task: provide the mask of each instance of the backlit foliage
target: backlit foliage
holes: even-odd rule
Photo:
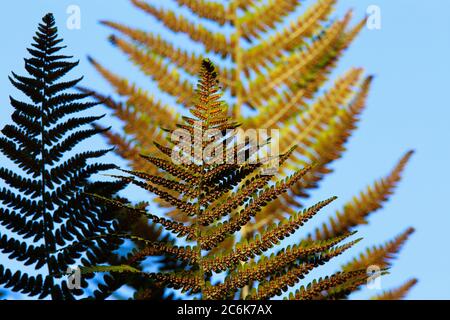
[[[37,298],[71,299],[82,294],[88,284],[86,276],[78,289],[68,288],[67,282],[61,278],[68,268],[80,264],[87,266],[108,262],[112,253],[122,243],[120,239],[107,240],[101,239],[76,250],[67,249],[62,251],[56,251],[72,243],[101,234],[118,231],[108,211],[100,202],[86,196],[84,192],[95,192],[107,196],[112,196],[123,187],[123,183],[87,181],[93,174],[116,167],[110,164],[96,163],[92,161],[106,154],[110,150],[86,151],[76,154],[69,152],[80,143],[102,131],[88,126],[103,116],[93,116],[77,117],[72,114],[87,111],[99,103],[84,101],[90,94],[81,94],[70,91],[81,79],[62,81],[63,77],[79,64],[69,61],[71,57],[60,54],[62,40],[58,36],[53,15],[48,13],[40,23],[29,52],[32,57],[25,59],[26,77],[13,73],[9,80],[29,101],[25,102],[9,97],[14,110],[11,123],[4,127],[0,139],[0,150],[14,165],[12,170],[3,165],[0,169],[0,179],[7,185],[0,190],[0,252],[13,263],[11,267],[0,265],[0,284],[3,288]]]
[[[110,38],[111,43],[122,51],[143,73],[154,81],[163,94],[171,96],[183,111],[191,105],[194,98],[191,76],[195,76],[199,65],[205,56],[217,61],[220,80],[229,97],[230,115],[245,128],[276,128],[281,130],[281,149],[286,153],[293,144],[298,146],[286,161],[286,168],[317,164],[310,170],[285,193],[263,209],[261,213],[241,231],[243,237],[249,238],[263,227],[289,216],[304,206],[304,201],[326,176],[332,172],[331,164],[343,155],[346,143],[356,128],[360,117],[366,106],[366,99],[373,79],[358,68],[351,69],[334,81],[328,90],[322,90],[343,54],[366,24],[364,19],[352,24],[352,12],[337,20],[331,16],[338,0],[318,0],[308,8],[301,9],[301,0],[239,0],[221,1],[195,0],[170,0],[179,5],[179,10],[168,9],[143,0],[130,0],[134,6],[149,16],[149,23],[154,31],[161,26],[176,33],[181,34],[203,47],[202,54],[176,45],[177,36],[169,37],[114,21],[101,21],[115,32]],[[124,123],[125,135],[110,132],[104,133],[111,144],[117,146],[116,152],[129,161],[134,170],[158,174],[157,170],[141,157],[140,153],[150,154],[159,151],[149,137],[162,145],[166,136],[158,127],[173,129],[178,119],[174,108],[164,103],[162,97],[148,93],[129,77],[116,74],[98,61],[91,58],[92,64],[113,87],[121,99],[107,98],[106,103]],[[328,239],[350,231],[360,224],[365,224],[369,215],[382,207],[394,190],[412,153],[408,152],[390,174],[372,184],[349,202],[312,235],[312,239]],[[168,213],[171,218],[183,219],[184,214],[172,205],[162,201],[161,205],[173,209]],[[97,93],[97,98],[106,99],[104,95]]]
[[[374,297],[375,300],[399,300],[404,298],[412,287],[417,284],[417,279],[411,279],[404,284],[399,287],[389,291],[387,291],[378,296]]]
[[[143,159],[167,174],[163,177],[140,171],[123,170],[130,175],[116,177],[151,192],[180,210],[187,218],[185,223],[152,215],[144,209],[133,208],[118,201],[95,196],[113,207],[129,210],[131,214],[141,214],[188,242],[187,246],[176,246],[161,242],[153,242],[127,235],[116,235],[145,243],[146,249],[135,251],[134,255],[139,259],[154,255],[171,255],[187,264],[183,271],[146,273],[131,265],[101,266],[83,268],[84,273],[103,272],[139,275],[153,280],[157,283],[193,294],[199,293],[202,299],[227,299],[237,297],[256,300],[273,298],[280,295],[296,284],[312,270],[339,255],[359,241],[355,240],[342,243],[354,233],[349,232],[323,240],[306,239],[282,249],[278,248],[280,241],[288,237],[336,198],[330,198],[264,227],[249,238],[245,237],[230,246],[226,245],[226,240],[239,231],[261,213],[262,209],[278,198],[303,178],[311,170],[311,166],[294,171],[286,178],[280,179],[274,174],[267,174],[265,161],[251,161],[256,152],[250,142],[237,143],[235,129],[239,126],[227,116],[227,107],[221,100],[216,71],[210,61],[204,60],[202,65],[196,97],[190,112],[194,117],[183,117],[183,124],[177,124],[190,140],[178,150],[179,142],[170,139],[168,146],[156,145],[163,157],[141,155]],[[368,280],[365,265],[313,282],[290,295],[290,299],[318,299],[343,298]],[[278,157],[280,165],[284,165],[293,152],[293,148]],[[215,273],[225,273],[225,279],[216,284],[211,282]],[[222,138],[216,138],[211,131],[226,133]],[[224,148],[222,153],[206,152],[217,148]],[[186,160],[181,164],[174,163],[174,157]],[[242,289],[250,284],[254,287],[246,293]],[[279,249],[270,255],[264,254],[272,249]],[[199,139],[195,137],[198,130],[203,136]],[[243,163],[239,162],[240,155],[245,155]],[[174,137],[172,129],[169,136]]]

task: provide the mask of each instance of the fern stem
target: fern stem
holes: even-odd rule
[[[240,46],[241,34],[241,26],[239,25],[238,14],[237,9],[238,11],[238,6],[232,9],[234,10],[234,21],[235,31],[234,35],[235,39],[234,55],[236,68],[235,71],[234,85],[236,90],[236,96],[237,100],[232,109],[232,117],[235,119],[240,119],[241,115],[241,109],[243,102],[242,83],[240,80],[240,76],[242,72],[243,67],[242,60],[242,51]]]
[[[203,185],[203,179],[204,165],[202,161],[201,169],[201,173],[199,178],[199,182],[198,186],[199,192],[198,200],[196,204],[197,210],[195,225],[196,229],[197,253],[197,259],[199,267],[200,285],[200,296],[202,300],[209,298],[205,294],[206,290],[205,271],[203,266],[202,247],[202,234],[201,225],[199,217],[201,210],[201,206],[203,195],[202,191]],[[203,153],[203,147],[202,147],[202,155]],[[203,146],[202,143],[199,145]]]
[[[201,232],[201,226],[200,224],[197,220],[195,224],[196,229],[197,245],[197,259],[199,267],[200,287],[200,291],[201,299],[208,298],[205,294],[206,290],[205,271],[203,265],[202,249]],[[197,207],[200,208],[200,206]]]
[[[45,132],[44,115],[46,107],[47,101],[46,94],[46,89],[47,85],[45,80],[47,76],[42,77],[43,95],[42,94],[43,99],[41,105],[40,129],[41,137],[41,177],[42,199],[42,213],[43,221],[44,237],[45,255],[48,272],[49,273],[51,296],[54,301],[55,297],[52,288],[53,288],[54,282],[53,271],[51,266],[50,253],[53,248],[50,248],[50,237],[49,232],[50,232],[46,209],[46,190],[45,167]],[[42,60],[43,68],[43,74],[47,75],[47,71],[46,68],[47,64],[48,34],[46,34],[44,53]],[[46,33],[49,29],[49,25],[47,21],[46,26]]]
[[[236,119],[241,118],[241,110],[243,102],[242,81],[240,81],[240,76],[242,72],[243,66],[242,55],[242,51],[240,46],[241,36],[241,27],[239,23],[238,16],[238,6],[236,5],[234,16],[234,24],[236,29],[235,34],[236,39],[235,48],[236,77],[235,80],[237,100],[236,104],[233,107],[233,112],[232,116]],[[250,290],[250,286],[246,285],[241,289],[240,296],[243,300]],[[247,238],[247,226],[244,226],[242,230],[243,236]]]

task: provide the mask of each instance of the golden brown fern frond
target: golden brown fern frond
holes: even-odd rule
[[[177,103],[178,103],[184,106],[189,106],[193,97],[192,95],[193,89],[190,83],[186,80],[182,80],[181,77],[180,71],[175,67],[170,68],[168,64],[163,59],[161,56],[150,54],[141,49],[136,48],[133,44],[117,37],[115,37],[110,40],[117,46],[136,64],[141,66],[141,70],[148,76],[157,82],[160,89],[177,98]]]
[[[295,52],[278,63],[265,74],[258,75],[254,80],[250,81],[245,100],[252,106],[262,105],[263,102],[268,100],[277,94],[277,89],[283,86],[288,86],[294,84],[298,81],[298,75],[308,71],[308,67],[315,64],[327,51],[331,44],[339,39],[348,23],[348,18],[346,19],[337,21],[327,30],[323,36],[313,43],[307,52],[303,51]]]
[[[183,16],[183,10],[164,9],[144,0],[131,0],[133,5],[157,20],[167,29],[185,35],[204,49],[201,54],[178,44],[175,38],[162,36],[156,31],[131,28],[121,23],[107,21],[102,22],[120,36],[112,36],[112,43],[129,57],[139,68],[159,85],[159,90],[175,98],[181,108],[196,103],[189,80],[197,71],[197,66],[204,57],[221,60],[218,78],[227,92],[230,113],[245,129],[266,128],[281,129],[281,152],[287,151],[292,145],[298,144],[298,148],[282,166],[283,174],[290,174],[295,169],[315,164],[299,181],[276,199],[265,206],[242,230],[242,236],[251,239],[256,231],[296,214],[313,188],[317,188],[321,180],[332,172],[331,164],[343,155],[346,143],[354,131],[365,104],[372,76],[359,83],[362,69],[356,68],[344,73],[326,93],[321,91],[346,50],[365,26],[367,21],[363,19],[351,27],[351,11],[341,18],[331,16],[338,0],[318,0],[307,9],[299,8],[297,0],[282,0],[278,1],[234,0],[223,2],[208,0],[173,0],[174,3],[191,11],[195,19]],[[156,137],[158,143],[167,146],[161,138],[169,136],[177,127],[193,131],[193,122],[199,111],[194,111],[193,118],[184,118],[189,122],[177,126],[171,109],[148,97],[146,92],[94,64],[99,71],[127,101],[122,107],[119,117],[131,117],[124,131],[131,138],[114,137],[121,147],[116,151],[123,156],[127,155],[134,170],[156,173],[139,155],[136,148],[147,154],[156,151],[149,144],[153,137],[144,137],[144,130],[135,127],[139,123],[136,118],[142,116],[148,122],[145,104],[157,104],[154,124],[170,130]],[[241,190],[246,180],[239,174],[210,188],[203,201],[216,200],[217,211],[202,220],[208,222],[224,213],[227,199],[234,189]],[[330,223],[340,225],[336,228],[344,232],[364,222],[366,217],[380,204],[386,190],[377,183],[376,188],[379,197],[366,208],[366,202],[350,205],[354,219],[346,219],[341,226],[337,216]],[[172,218],[189,223],[184,213],[157,197],[156,201]],[[251,191],[261,191],[256,184],[232,200],[238,207]],[[226,237],[223,243],[228,251],[239,240]],[[211,179],[232,170],[221,166],[216,169],[217,176],[210,175]],[[374,192],[369,190],[360,198],[372,198]],[[125,150],[128,141],[132,141],[133,152]],[[341,215],[348,218],[345,208]],[[214,247],[213,252],[223,252]],[[115,108],[114,104],[106,104],[111,108]],[[231,180],[230,187],[224,185]],[[323,228],[321,237],[327,232]],[[251,174],[257,174],[258,167]],[[128,115],[128,106],[132,112]]]
[[[158,56],[165,59],[167,58],[175,65],[179,68],[186,71],[191,74],[195,71],[194,65],[200,57],[193,55],[195,54],[188,55],[187,51],[176,47],[168,42],[153,34],[130,28],[118,23],[108,22],[103,22],[125,35],[126,35],[136,42],[136,48],[133,48],[134,44],[130,43],[124,44],[123,39],[119,39],[122,46],[126,53],[134,52],[134,58],[139,57],[139,61],[135,61],[141,68],[145,72],[151,71],[153,77],[161,78],[164,72],[154,70],[155,75],[150,69],[153,65],[143,61],[150,59],[146,56],[136,52],[140,52],[137,46],[144,44],[151,52],[150,57]],[[288,105],[282,109],[290,112],[281,112],[275,117],[267,117],[273,119],[280,117],[280,123],[294,115],[299,111],[298,106],[304,104],[304,100],[310,96],[312,87],[304,92],[297,92],[288,104],[284,102],[288,93],[280,94],[279,99],[272,99],[272,102],[267,106],[267,110],[261,112],[260,115],[271,114],[265,111],[280,110],[280,104]],[[245,89],[237,82],[240,82],[239,70],[244,70],[246,66],[252,63],[257,57],[246,57],[244,53],[239,46],[235,46],[233,52],[233,59],[240,57],[242,67],[238,66],[236,70],[219,69],[225,87],[229,87],[235,94],[244,94]],[[324,20],[333,7],[333,1],[327,0],[317,2],[317,6],[307,11],[302,19],[305,23],[297,23],[297,25],[301,25],[308,29],[305,37],[314,35],[319,30],[320,22]],[[227,12],[232,25],[238,26],[241,18],[232,14],[232,10],[244,10],[243,16],[251,17],[253,12],[253,2],[236,2],[230,3],[229,7],[223,10],[219,8],[216,12]],[[223,5],[207,1],[182,1],[178,4],[188,7],[199,16],[209,15],[212,14],[211,7],[218,7]],[[267,8],[273,7],[277,7],[277,14],[273,14],[265,18],[269,24],[274,23],[277,19],[278,13],[287,12],[296,6],[295,1],[286,0],[286,6],[279,4],[269,3]],[[164,22],[169,14],[165,10],[159,9],[143,1],[132,1],[134,5],[145,11],[153,14],[166,16],[160,19]],[[184,87],[183,92],[175,96],[183,105],[189,100],[189,96],[191,92],[188,87]],[[344,36],[340,35],[339,40],[332,47],[342,43],[341,50],[348,46],[351,37],[345,36],[347,40],[343,42]],[[282,51],[291,50],[294,52],[298,46],[285,39],[282,40],[286,40]],[[319,66],[314,68],[315,72],[319,78],[324,78],[319,71],[328,69],[324,63],[322,67]],[[164,88],[178,93],[180,91],[174,89],[178,86],[165,84]],[[313,55],[311,50],[314,46],[305,50],[304,55],[309,57]],[[259,119],[252,123],[259,127],[265,125]],[[296,32],[292,33],[288,27],[285,31],[292,36]],[[312,43],[319,43],[324,37],[322,36]],[[245,102],[243,95],[237,101]],[[336,48],[328,51],[342,52]],[[280,61],[281,51],[276,58]],[[283,43],[283,41],[276,41],[277,45]],[[166,70],[167,65],[164,65],[162,71]],[[349,15],[343,20],[349,21]],[[238,112],[238,108],[233,108],[235,112]],[[318,83],[318,78],[313,83]],[[171,83],[177,83],[173,81],[168,81]],[[269,45],[272,49],[275,46]],[[117,40],[112,42],[117,44]],[[185,86],[185,82],[180,88]],[[313,74],[312,69],[309,73]],[[107,78],[110,76],[104,74]],[[178,79],[177,75],[174,80]],[[245,121],[243,126],[246,127]],[[171,74],[168,73],[170,79]],[[293,37],[297,39],[300,37]],[[265,52],[268,50],[261,50]]]
[[[280,135],[287,136],[281,142],[280,149],[284,150],[289,147],[288,143],[297,145],[296,153],[305,154],[308,148],[315,139],[322,131],[324,127],[328,126],[332,119],[336,117],[340,109],[348,104],[350,98],[354,96],[354,89],[358,82],[362,73],[362,69],[353,69],[337,80],[332,88],[320,97],[304,112],[295,118],[285,123],[285,126],[281,128]]]
[[[413,287],[418,283],[418,279],[412,279],[410,280],[409,280],[399,287],[388,291],[386,291],[379,295],[372,298],[374,300],[400,300],[404,299]]]
[[[345,144],[348,140],[355,129],[360,115],[364,109],[369,89],[373,78],[369,76],[361,86],[360,90],[348,107],[340,109],[335,118],[327,128],[320,133],[316,139],[315,143],[311,143],[310,148],[303,154],[307,157],[305,163],[316,163],[315,167],[295,189],[294,194],[300,196],[306,196],[306,190],[317,187],[317,182],[321,180],[326,174],[332,172],[328,167],[329,164],[340,158],[345,149]],[[305,160],[296,161],[297,165]]]
[[[145,172],[157,173],[155,167],[148,164],[145,160],[140,157],[140,149],[133,145],[132,142],[127,139],[127,137],[111,132],[109,132],[103,136],[105,136],[109,144],[116,146],[116,153],[125,159],[129,159],[132,157],[136,159],[139,158],[141,159],[133,161],[132,166],[138,170],[144,168]]]
[[[367,216],[372,213],[381,208],[393,192],[397,184],[401,180],[401,175],[407,163],[413,154],[412,150],[403,156],[389,175],[375,182],[373,186],[369,186],[366,190],[362,192],[350,202],[345,205],[342,211],[338,211],[334,217],[331,217],[328,224],[324,224],[321,229],[317,228],[314,235],[314,239],[326,239],[329,237],[334,237],[340,234],[348,232],[352,227],[363,224],[367,224]]]
[[[132,3],[138,8],[151,15],[162,23],[174,32],[182,32],[189,36],[193,41],[197,41],[202,43],[208,51],[214,52],[220,54],[225,57],[231,54],[232,43],[226,39],[224,35],[211,32],[207,28],[200,24],[191,22],[182,16],[176,15],[173,11],[161,9],[151,5],[147,2],[139,0],[132,0]]]
[[[332,71],[343,52],[349,44],[349,31],[341,35],[338,40],[327,50],[322,52],[320,58],[305,66],[306,70],[302,73],[296,73],[294,81],[289,84],[286,89],[280,91],[272,96],[262,107],[258,107],[259,111],[257,115],[244,120],[243,124],[247,127],[277,127],[282,128],[288,126],[290,121],[294,121],[295,116],[300,115],[308,109],[309,100],[314,98],[320,88],[328,78],[328,74]],[[286,145],[293,144],[288,138],[284,138]]]
[[[167,120],[176,121],[174,110],[155,99],[139,88],[134,84],[130,84],[129,81],[116,75],[109,71],[95,60],[91,58],[89,60],[93,65],[116,90],[119,95],[124,96],[128,98],[126,105],[135,108],[139,112],[141,117],[146,117],[154,122],[159,124],[166,123]],[[100,94],[96,93],[97,97],[102,98]],[[127,118],[121,118],[121,120],[127,121]],[[114,105],[118,107],[118,104]],[[115,107],[113,110],[117,110]]]
[[[171,220],[148,213],[143,207],[134,207],[119,201],[91,195],[109,206],[129,211],[133,215],[145,216],[152,222],[160,225],[180,238],[185,238],[187,242],[195,242],[194,246],[179,246],[150,242],[128,234],[118,234],[113,236],[144,243],[143,249],[136,252],[129,261],[135,263],[153,255],[168,255],[187,265],[182,271],[150,273],[144,272],[131,265],[99,266],[85,268],[84,272],[103,272],[122,273],[126,272],[152,280],[163,285],[193,294],[200,293],[202,299],[224,299],[239,294],[255,299],[268,299],[280,294],[300,281],[307,273],[346,251],[361,239],[341,243],[354,233],[322,241],[304,240],[295,245],[286,247],[267,257],[264,252],[277,246],[281,240],[290,236],[305,223],[335,199],[335,197],[320,202],[268,228],[262,233],[256,234],[250,243],[243,241],[234,246],[233,242],[226,244],[231,250],[226,247],[219,249],[224,241],[231,238],[245,226],[268,204],[287,191],[312,168],[308,167],[295,171],[290,177],[270,183],[276,174],[272,172],[266,178],[263,165],[249,161],[260,149],[251,150],[245,158],[231,157],[231,162],[208,162],[210,157],[206,151],[211,143],[215,146],[223,146],[223,140],[229,141],[225,145],[229,150],[232,138],[236,138],[236,125],[227,114],[227,107],[221,99],[217,73],[208,59],[202,63],[194,104],[189,110],[193,117],[183,117],[184,125],[170,131],[169,146],[155,145],[167,157],[171,155],[171,160],[150,156],[140,156],[168,175],[168,178],[140,171],[124,170],[130,176],[112,176],[154,194],[160,199],[176,208],[179,213],[189,217],[189,224],[175,220]],[[229,192],[229,188],[222,188],[223,182],[233,181],[235,175],[246,181],[233,196],[218,205],[215,200]],[[205,144],[203,138],[197,141],[197,130],[203,130],[207,137],[209,130],[217,130],[224,135],[221,139]],[[225,279],[220,284],[211,284],[212,272],[226,271]],[[189,138],[181,150],[177,149],[179,141],[173,135],[182,133]],[[246,294],[244,288],[256,281],[260,282],[258,288]],[[174,150],[177,157],[187,156],[181,165],[174,158]],[[281,162],[286,161],[291,152],[281,155]],[[201,157],[192,156],[199,149]],[[212,190],[217,197],[208,197]],[[186,146],[194,148],[194,152],[187,150]],[[226,217],[226,221],[218,222],[222,217]],[[237,138],[232,141],[239,147]],[[252,259],[258,257],[258,262]]]
[[[267,67],[269,64],[277,61],[283,51],[289,51],[305,45],[307,40],[315,34],[322,27],[320,22],[326,20],[330,13],[336,0],[326,0],[324,1],[319,1],[309,8],[304,14],[300,16],[285,29],[278,32],[274,35],[261,40],[258,44],[246,50],[243,54],[243,60],[247,62],[244,66],[244,72],[249,73],[250,70],[259,71],[261,67]]]
[[[322,201],[321,206],[315,206],[309,209],[309,213],[305,211],[302,216],[302,221],[295,226],[293,223],[284,223],[270,227],[262,233],[256,236],[248,242],[244,241],[238,242],[231,251],[226,252],[219,256],[210,253],[203,262],[204,267],[206,271],[213,271],[218,272],[227,270],[241,263],[246,263],[260,254],[274,247],[284,238],[289,236],[292,231],[298,228],[321,209],[326,205]],[[334,247],[347,238],[355,234],[353,233],[325,241],[313,241],[307,240],[301,241],[299,245],[288,246],[285,250],[279,251],[273,260],[282,259],[290,263],[302,257],[307,257],[317,253],[323,252]],[[268,260],[263,260],[259,264],[269,264]],[[315,213],[311,213],[314,209]]]
[[[256,4],[258,0],[231,0],[230,3],[229,7],[233,9],[241,9],[245,11],[247,10]]]
[[[371,80],[371,78],[367,78],[361,85],[360,91],[356,95],[350,105],[339,108],[334,107],[335,112],[334,119],[330,124],[324,124],[320,122],[320,114],[315,113],[311,113],[312,124],[315,125],[317,120],[322,126],[321,130],[312,131],[309,135],[305,135],[305,141],[297,140],[293,141],[299,143],[297,150],[301,152],[295,152],[285,165],[288,169],[294,166],[316,164],[288,193],[274,201],[274,205],[267,208],[265,214],[261,215],[262,221],[256,223],[255,227],[269,223],[281,217],[286,213],[289,213],[289,207],[299,207],[301,204],[299,197],[303,198],[308,196],[307,191],[317,186],[317,182],[321,180],[324,176],[332,171],[326,166],[333,161],[339,158],[341,153],[345,150],[344,145],[350,136],[351,132],[356,128],[356,122],[365,105],[365,101]],[[299,134],[294,136],[295,139],[303,137],[301,130]],[[324,117],[321,122],[323,122],[330,118]],[[307,139],[312,138],[313,139],[316,134],[316,139],[311,141]]]
[[[341,246],[335,247],[320,254],[315,256],[311,260],[307,259],[303,264],[299,265],[288,266],[288,271],[283,270],[269,280],[262,280],[259,286],[250,293],[247,299],[258,300],[266,300],[276,296],[283,292],[287,292],[287,287],[291,287],[298,283],[307,273],[319,265],[327,262],[331,259],[338,256],[357,243],[360,240],[356,240]],[[270,265],[264,261],[263,261],[265,267]],[[286,263],[281,265],[286,266]]]
[[[392,240],[381,246],[376,246],[372,248],[368,248],[365,253],[361,253],[359,257],[355,259],[342,267],[344,271],[348,271],[364,269],[365,270],[369,267],[374,265],[381,269],[386,268],[390,266],[391,262],[399,252],[402,247],[411,235],[415,230],[412,228],[408,228],[407,230]]]
[[[184,6],[190,9],[192,12],[200,17],[208,19],[216,22],[220,25],[224,25],[226,23],[231,21],[229,15],[227,8],[223,4],[216,2],[205,0],[175,0],[180,6]]]
[[[243,49],[242,44],[236,39],[240,37],[244,38],[242,24],[249,19],[260,16],[262,11],[271,13],[263,16],[268,29],[276,28],[276,23],[281,17],[295,9],[299,1],[287,0],[283,2],[270,2],[262,7],[256,8],[254,1],[233,1],[227,6],[212,1],[178,1],[180,5],[187,7],[200,17],[207,18],[212,15],[221,16],[219,24],[224,22],[224,14],[228,17],[229,22],[238,29],[230,39],[230,45],[224,46],[232,49],[231,58],[237,62],[236,68],[219,70],[225,87],[231,89],[233,95],[237,95],[237,104],[231,107],[235,115],[240,114],[240,107],[247,102],[252,103],[245,97],[246,93],[258,96],[258,92],[244,88],[245,81],[240,73],[263,55],[246,55],[245,51],[252,52],[256,48],[260,48],[261,53],[266,53],[280,45],[270,60],[276,70],[292,60],[293,65],[288,65],[274,73],[286,75],[283,70],[293,71],[297,60],[317,61],[308,70],[308,79],[297,79],[293,82],[288,81],[288,91],[272,92],[271,102],[259,113],[270,121],[282,124],[301,111],[301,107],[326,78],[324,73],[333,68],[335,60],[349,44],[361,28],[361,24],[347,32],[344,27],[350,19],[350,15],[328,27],[323,27],[321,22],[326,20],[334,5],[335,0],[321,0],[311,8],[295,23],[281,32],[278,38],[271,44],[261,47],[259,43],[253,48]],[[200,57],[179,48],[158,36],[147,32],[130,28],[118,23],[103,22],[131,39],[137,43],[129,43],[122,39],[113,41],[117,45],[127,54],[131,54],[136,63],[145,72],[149,72],[153,78],[161,79],[169,66],[165,64],[160,65],[162,58],[167,59],[178,68],[191,74],[195,71],[195,65]],[[140,0],[132,0],[135,6],[156,17],[172,29],[197,35],[195,41],[206,42],[198,38],[200,33],[191,31],[200,26],[191,24],[181,16],[179,20],[173,12],[161,9]],[[187,86],[186,82],[177,84],[179,77],[176,73],[174,81],[164,80],[165,84],[162,89],[173,93],[179,102],[186,104],[192,91]],[[254,126],[265,127],[265,121],[262,119],[249,122],[242,118],[244,127]],[[316,37],[306,48],[300,48],[297,39],[306,39]],[[324,57],[315,57],[321,52],[327,52],[329,63],[323,63]],[[144,44],[151,54],[146,55],[137,47]],[[309,82],[308,86],[300,90],[298,85],[305,81]],[[249,89],[254,89],[252,84],[258,77],[254,80],[249,79]],[[264,76],[266,78],[281,84],[283,81]],[[291,57],[287,60],[282,56],[289,51]],[[150,64],[148,59],[156,59],[156,66]],[[262,94],[268,94],[273,86],[269,86]],[[242,16],[236,14],[237,10],[243,10]],[[107,78],[111,77],[102,70],[99,70]],[[175,122],[169,120],[165,127]],[[322,28],[324,34],[317,36]],[[276,116],[270,113],[277,109]],[[215,43],[213,47],[218,48],[220,44]],[[337,26],[340,26],[341,32],[337,32]],[[291,92],[293,97],[286,100]],[[173,74],[167,73],[169,80]],[[268,61],[265,57],[262,61]]]
[[[304,74],[299,74],[295,81],[290,84],[286,90],[281,90],[268,101],[256,116],[247,119],[244,125],[252,125],[258,127],[265,127],[268,125],[273,125],[279,120],[279,128],[285,127],[291,119],[292,121],[294,116],[302,113],[308,109],[309,100],[314,98],[317,94],[319,90],[326,82],[330,73],[336,66],[344,51],[353,40],[353,39],[361,30],[364,25],[362,20],[359,24],[348,31],[344,32],[323,54],[319,60],[309,66]],[[287,139],[286,145],[290,141]]]
[[[196,75],[198,70],[198,65],[201,65],[202,58],[195,54],[179,48],[177,48],[172,44],[161,37],[145,31],[129,27],[122,24],[109,21],[102,21],[102,23],[132,40],[136,44],[140,46],[144,46],[146,50],[159,56],[167,58],[172,63],[185,72],[191,75]],[[110,38],[112,45],[116,44],[116,36],[112,35]],[[136,62],[137,66],[141,64],[140,62]]]
[[[365,270],[356,270],[358,271],[338,272],[330,277],[322,278],[317,281],[315,280],[306,287],[302,287],[293,294],[289,296],[289,300],[317,300],[334,299],[334,296],[346,290],[346,288],[358,286],[367,281],[368,276]]]
[[[237,23],[239,24],[242,31],[242,35],[245,39],[250,40],[253,38],[260,38],[262,33],[275,27],[277,23],[282,22],[284,18],[295,10],[299,6],[300,2],[299,0],[270,0],[264,4],[259,4],[250,10],[246,11],[244,15],[238,19]]]

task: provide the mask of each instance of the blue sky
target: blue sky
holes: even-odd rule
[[[382,30],[365,30],[346,53],[334,75],[339,75],[353,66],[365,68],[367,74],[375,74],[375,81],[368,102],[368,106],[343,158],[332,165],[336,171],[322,183],[310,203],[336,194],[340,199],[327,210],[329,215],[374,180],[388,173],[403,153],[410,149],[417,150],[396,193],[383,209],[372,216],[369,225],[359,228],[359,235],[365,239],[327,271],[329,271],[369,245],[383,243],[412,225],[417,230],[396,261],[390,275],[383,279],[382,286],[387,289],[400,284],[411,277],[418,277],[419,283],[410,295],[409,299],[450,299],[450,259],[447,234],[450,223],[450,213],[445,201],[450,195],[447,183],[450,179],[449,111],[448,101],[450,66],[450,2],[446,0],[429,0],[425,2],[416,0],[340,0],[334,16],[341,16],[347,9],[353,9],[357,18],[363,17],[368,6],[374,4],[381,8]],[[109,30],[97,22],[101,19],[120,21],[145,29],[159,31],[160,25],[131,6],[127,0],[104,1],[100,0],[17,0],[4,2],[0,15],[0,27],[3,45],[0,69],[0,128],[10,120],[11,109],[8,96],[16,93],[6,78],[12,70],[23,74],[23,57],[27,56],[26,48],[30,43],[38,22],[46,12],[53,12],[68,47],[67,52],[82,60],[76,73],[85,75],[84,84],[108,93],[113,92],[87,62],[86,55],[91,55],[121,74],[127,74],[150,89],[154,87],[148,80],[137,72],[120,52],[108,43]],[[70,30],[65,27],[68,6],[73,4],[81,7],[81,30]],[[364,298],[379,292],[362,292],[356,298]],[[193,46],[185,38],[179,37],[181,46]],[[126,165],[113,155],[108,159]],[[99,146],[104,142],[99,138],[95,141]],[[322,219],[309,222],[313,226]],[[328,269],[321,269],[322,276]]]

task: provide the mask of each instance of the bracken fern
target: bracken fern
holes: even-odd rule
[[[191,41],[203,45],[202,54],[175,45],[175,39],[166,38],[158,34],[112,21],[101,21],[117,33],[110,37],[111,43],[122,51],[141,71],[155,82],[164,94],[170,94],[182,109],[189,107],[194,97],[193,83],[188,78],[197,74],[197,67],[205,56],[221,62],[218,71],[221,83],[229,95],[230,114],[245,128],[276,128],[281,130],[281,149],[285,152],[294,144],[298,146],[287,161],[286,167],[301,167],[316,164],[307,174],[283,195],[264,208],[260,214],[241,231],[243,237],[250,238],[254,232],[292,214],[303,205],[311,190],[318,187],[321,180],[332,171],[329,164],[341,157],[365,107],[366,98],[373,80],[371,76],[363,78],[363,69],[353,68],[336,80],[329,90],[320,92],[345,51],[365,25],[365,19],[350,27],[351,11],[340,19],[332,19],[331,14],[338,0],[318,0],[299,15],[300,0],[235,0],[216,2],[204,0],[173,0],[180,6],[180,12],[162,8],[142,0],[131,0],[132,4],[171,31],[186,35]],[[116,116],[125,122],[125,136],[110,132],[104,133],[111,144],[117,146],[116,152],[129,161],[134,170],[158,174],[155,168],[138,154],[157,152],[157,147],[151,143],[149,136],[159,143],[163,144],[166,136],[158,127],[173,129],[177,119],[176,110],[141,88],[128,77],[120,77],[94,59],[89,58],[93,65],[124,99],[119,101],[97,93],[97,98],[105,100]],[[412,153],[408,152],[388,175],[374,183],[355,197],[311,235],[311,239],[322,240],[342,235],[367,222],[368,216],[382,207],[394,190]],[[161,200],[161,206],[173,208],[168,213],[170,217],[183,219],[183,212]],[[385,256],[372,258],[384,260],[392,256],[385,247]],[[183,14],[182,8],[195,17],[195,21]],[[224,25],[232,30],[231,34],[223,29]],[[294,19],[287,25],[289,15]]]
[[[130,175],[115,177],[153,193],[179,210],[188,218],[186,223],[153,215],[142,208],[138,209],[111,199],[94,196],[112,207],[129,210],[131,214],[142,214],[172,233],[194,245],[178,246],[160,242],[153,242],[134,236],[116,234],[117,238],[127,238],[145,244],[145,249],[134,251],[133,263],[151,255],[166,255],[173,256],[187,264],[183,270],[171,272],[143,272],[134,264],[125,265],[84,267],[83,273],[104,272],[132,274],[152,279],[157,283],[193,294],[199,293],[202,299],[228,299],[238,297],[249,299],[269,299],[280,295],[296,284],[312,270],[339,255],[359,241],[359,239],[342,244],[352,233],[347,233],[324,240],[305,239],[280,250],[278,246],[282,240],[288,237],[336,198],[332,197],[277,222],[268,225],[248,239],[244,237],[231,246],[225,242],[260,214],[263,209],[291,188],[311,170],[311,165],[292,173],[286,178],[279,180],[273,172],[268,172],[266,165],[272,163],[273,157],[264,157],[259,161],[252,160],[258,150],[252,149],[252,144],[247,140],[238,144],[236,125],[227,114],[227,107],[221,100],[216,71],[209,61],[205,60],[202,64],[196,98],[190,113],[195,117],[183,117],[183,124],[178,125],[178,129],[182,129],[185,137],[179,148],[178,139],[169,139],[168,146],[155,145],[165,157],[140,156],[166,174],[163,178],[146,172],[123,170]],[[288,295],[292,299],[334,299],[343,298],[367,281],[366,265],[349,266],[347,270],[318,280]],[[296,148],[292,147],[288,152],[280,155],[277,160],[280,166],[284,165]],[[224,273],[226,278],[221,282],[212,284],[216,273]],[[225,133],[222,137],[215,139],[214,132]],[[242,289],[252,284],[252,289],[244,293]],[[169,130],[170,138],[179,131]],[[272,249],[277,252],[268,255],[264,254]],[[203,135],[198,139],[197,132]],[[215,151],[221,147],[223,152]]]

